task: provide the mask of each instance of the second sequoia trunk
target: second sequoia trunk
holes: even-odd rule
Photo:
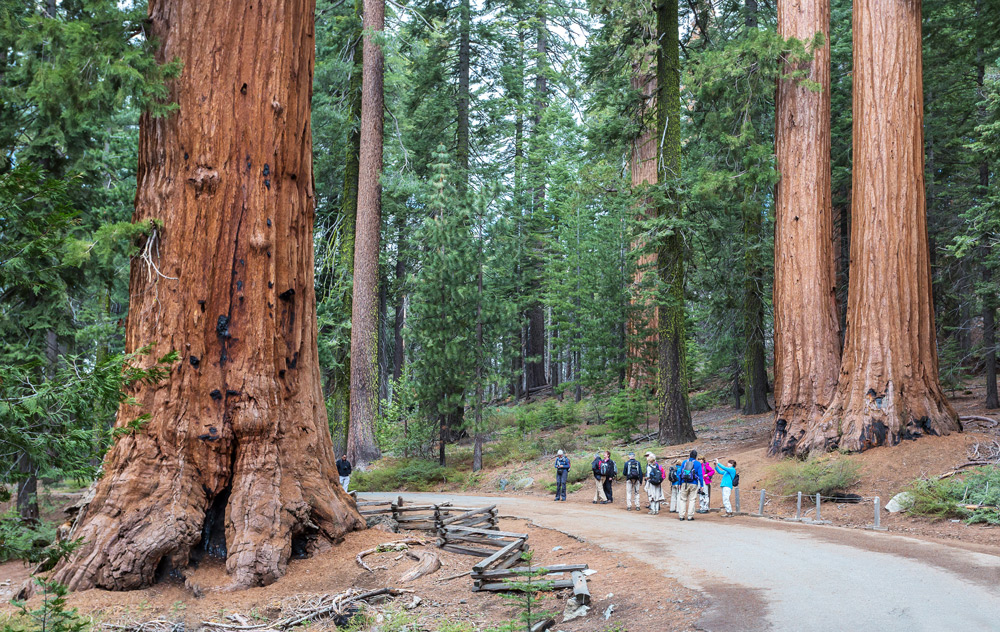
[[[920,1],[858,0],[854,7],[854,134],[851,263],[848,299],[847,331],[838,389],[822,421],[809,429],[795,451],[841,448],[855,452],[925,434],[945,434],[962,429],[955,412],[947,402],[939,384],[924,187],[923,111]]]
[[[830,49],[828,40],[814,51],[814,58],[808,63],[809,79],[820,86],[819,92],[789,78],[779,81],[776,102],[776,157],[781,179],[776,187],[774,312],[775,316],[775,428],[769,454],[794,454],[801,439],[811,427],[819,424],[836,389],[839,367],[839,327],[835,292],[836,282],[832,224],[830,152]],[[830,9],[828,0],[801,2],[782,0],[778,4],[778,27],[780,36],[809,40],[816,33],[829,33]]]
[[[154,0],[149,3],[151,34],[161,44],[158,60],[181,59],[184,71],[169,87],[179,110],[165,117],[142,116],[134,221],[155,224],[145,256],[132,261],[126,343],[128,352],[151,343],[156,354],[179,350],[183,360],[161,384],[142,384],[131,394],[152,417],[140,430],[120,435],[104,461],[104,475],[71,536],[85,541],[53,576],[76,591],[96,586],[119,591],[150,585],[161,573],[184,568],[199,551],[224,556],[235,587],[269,584],[283,575],[293,550],[320,551],[364,524],[352,501],[338,485],[319,374],[313,270],[313,206],[310,113],[314,42],[311,0],[271,0],[251,4],[225,0]],[[120,429],[139,413],[126,403],[117,414]]]

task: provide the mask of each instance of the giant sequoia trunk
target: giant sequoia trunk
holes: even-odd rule
[[[830,50],[828,42],[815,50],[813,61],[808,63],[809,79],[821,86],[817,92],[793,80],[779,81],[776,100],[776,155],[780,178],[776,191],[774,313],[775,317],[775,427],[769,452],[773,455],[793,453],[808,429],[819,424],[836,389],[840,360],[839,330],[836,297],[836,273],[832,223],[830,148]],[[830,18],[829,0],[781,0],[778,4],[778,27],[780,36],[808,40],[818,32],[828,34]]]
[[[630,389],[653,388],[655,384],[657,343],[658,311],[656,306],[640,289],[644,275],[651,271],[655,273],[657,262],[655,250],[647,251],[648,245],[641,240],[632,245],[635,250],[646,250],[637,261],[634,278],[636,294],[627,326],[628,336],[628,358],[626,379]],[[657,183],[657,169],[658,147],[655,125],[651,120],[649,125],[644,125],[641,134],[633,141],[630,159],[631,183],[634,190]],[[644,103],[641,109],[645,113],[655,113],[656,75],[636,65],[631,82],[633,88],[641,93]],[[656,212],[655,204],[651,198],[640,200],[637,215],[640,219]]]
[[[310,104],[314,47],[311,0],[274,0],[252,4],[223,0],[154,0],[149,3],[151,34],[161,44],[158,60],[181,59],[184,72],[170,86],[179,111],[163,118],[141,117],[135,221],[161,225],[151,236],[150,258],[133,260],[130,283],[131,304],[126,326],[127,351],[152,343],[158,355],[175,348],[184,358],[164,383],[140,385],[133,394],[142,409],[122,405],[116,423],[121,428],[141,410],[152,415],[143,429],[120,436],[104,460],[104,473],[72,536],[85,542],[57,571],[54,578],[77,590],[96,586],[119,591],[149,585],[159,572],[186,567],[193,554],[206,549],[224,555],[235,587],[268,584],[283,575],[294,546],[319,551],[364,524],[350,498],[339,488],[320,382],[317,356],[312,234],[313,222]]]
[[[916,0],[858,0],[854,7],[854,111],[853,199],[848,324],[838,389],[821,422],[809,428],[796,447],[797,452],[835,448],[857,451],[880,445],[893,445],[905,438],[962,430],[955,412],[946,400],[939,385],[924,188],[923,113],[920,1]]]
[[[661,284],[658,314],[658,355],[657,390],[659,410],[659,442],[664,445],[683,443],[696,439],[688,405],[688,383],[685,357],[684,252],[683,239],[679,229],[661,238],[657,246],[657,266]],[[657,211],[659,217],[681,219],[678,183],[681,175],[680,94],[680,48],[678,28],[678,0],[662,0],[657,6],[657,137],[661,139],[659,152],[660,180],[666,184],[667,190]]]
[[[378,355],[379,313],[378,298],[381,215],[381,178],[383,155],[383,77],[384,55],[376,39],[384,28],[385,0],[364,0],[362,94],[360,128],[361,140],[359,160],[358,209],[356,229],[352,315],[350,422],[347,446],[348,457],[357,465],[369,464],[381,457],[375,436],[375,422],[379,404],[379,376]]]

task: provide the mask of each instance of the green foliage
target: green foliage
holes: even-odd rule
[[[767,482],[767,488],[775,491],[780,494],[792,494],[800,492],[806,495],[829,495],[835,492],[844,492],[858,482],[861,468],[860,463],[848,459],[814,458],[805,461],[787,460],[772,467]]]
[[[967,471],[963,476],[944,479],[929,479],[915,481],[908,490],[912,495],[913,502],[907,510],[911,514],[941,518],[963,518],[967,524],[982,523],[996,525],[1000,524],[1000,469],[996,466],[984,466]],[[982,505],[980,508],[969,509],[958,505]]]
[[[36,564],[41,561],[45,550],[55,539],[55,527],[42,521],[36,524],[27,523],[20,518],[14,509],[0,515],[0,563],[16,559],[20,559],[32,564]]]
[[[500,628],[504,632],[530,631],[533,624],[552,615],[551,612],[540,610],[541,592],[552,588],[553,582],[539,580],[548,573],[544,567],[536,567],[532,565],[533,551],[526,551],[520,556],[527,570],[517,572],[517,578],[504,580],[509,587],[509,591],[501,593],[502,598],[516,606],[518,611],[517,620],[508,623]]]
[[[67,607],[66,597],[69,591],[64,584],[35,577],[34,581],[43,599],[36,609],[29,609],[26,604],[21,602],[13,602],[20,610],[20,617],[3,622],[0,632],[84,632],[91,628],[92,622],[78,614],[76,609]]]
[[[648,394],[642,390],[624,389],[613,395],[608,402],[606,424],[614,438],[621,440],[628,440],[637,433],[639,429],[647,424],[648,406]]]
[[[464,479],[465,475],[452,468],[441,466],[432,461],[417,458],[393,460],[383,459],[377,467],[367,471],[356,470],[352,475],[352,486],[365,491],[429,491],[440,484],[457,482]]]

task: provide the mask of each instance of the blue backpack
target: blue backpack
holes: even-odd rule
[[[697,476],[694,469],[694,460],[688,459],[682,464],[679,478],[681,483],[697,483]]]

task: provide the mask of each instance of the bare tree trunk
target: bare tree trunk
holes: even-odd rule
[[[347,447],[349,459],[357,465],[366,465],[378,459],[380,454],[375,435],[375,426],[378,407],[378,295],[381,212],[381,178],[383,149],[383,77],[384,59],[382,50],[375,40],[381,35],[384,25],[385,0],[364,0],[364,20],[362,89],[361,142],[359,162],[358,211],[355,253],[352,315],[350,424]]]
[[[534,187],[529,235],[531,255],[528,289],[532,301],[527,310],[528,330],[525,370],[526,374],[526,388],[528,392],[546,386],[545,361],[546,340],[545,329],[545,310],[541,300],[541,281],[544,265],[544,246],[539,235],[541,226],[545,221],[546,186],[543,163],[537,145],[543,131],[541,127],[542,116],[547,104],[548,91],[547,76],[547,24],[544,9],[539,8],[539,23],[536,35],[536,65],[534,105],[532,134],[536,144],[533,150],[531,176]]]
[[[655,384],[658,317],[658,309],[654,301],[641,296],[633,301],[633,308],[627,326],[629,342],[626,382],[631,389],[653,388]],[[650,120],[632,144],[630,158],[631,185],[634,189],[656,184],[658,177],[657,169],[658,149],[655,120]],[[632,87],[641,93],[643,100],[642,108],[644,121],[656,113],[656,72],[644,71],[640,65],[635,66],[631,81]],[[647,272],[655,273],[657,266],[656,250],[651,250],[639,257],[635,267],[634,284],[638,287]],[[646,198],[636,211],[640,218],[655,215],[656,207],[653,198]],[[647,244],[638,242],[632,245],[635,250],[647,249]]]
[[[355,18],[358,24],[352,36],[352,66],[348,97],[348,113],[350,126],[344,171],[344,179],[339,222],[339,245],[335,264],[342,269],[348,270],[345,281],[353,279],[358,198],[360,147],[361,142],[360,125],[362,95],[363,47],[362,36],[363,0],[354,0]],[[345,348],[339,350],[338,367],[333,374],[334,405],[340,408],[344,418],[343,431],[336,439],[340,447],[346,446],[350,423],[350,391],[351,367],[350,344],[349,340]],[[349,319],[352,314],[353,282],[344,283],[340,290],[344,316]]]
[[[16,496],[16,507],[21,520],[27,523],[37,523],[40,517],[39,508],[37,500],[37,475],[35,462],[28,453],[21,453],[17,460],[17,472],[23,478],[17,483]]]
[[[840,348],[836,293],[836,265],[833,247],[830,152],[830,51],[828,37],[825,45],[815,50],[814,58],[805,64],[809,80],[821,85],[818,92],[791,80],[780,80],[777,91],[776,154],[780,178],[776,191],[774,308],[775,314],[775,426],[769,451],[771,455],[794,453],[804,435],[821,421],[836,388],[840,362]],[[778,4],[778,28],[780,36],[810,39],[818,32],[829,33],[830,0],[793,1],[781,0]]]
[[[310,104],[314,50],[311,0],[248,4],[231,1],[154,0],[149,4],[151,35],[162,44],[156,56],[161,63],[179,57],[185,70],[169,87],[180,109],[166,117],[141,116],[135,222],[156,222],[154,260],[133,259],[130,283],[131,304],[126,325],[126,347],[129,352],[152,342],[158,355],[176,348],[184,358],[165,383],[139,385],[132,394],[142,409],[123,404],[116,423],[122,429],[140,410],[152,416],[141,431],[121,435],[107,455],[93,501],[85,508],[72,537],[85,541],[52,577],[75,591],[95,586],[119,591],[149,585],[158,572],[184,568],[202,539],[219,542],[235,587],[269,584],[283,575],[295,542],[313,552],[330,546],[351,530],[365,527],[352,501],[338,486],[319,373],[315,315]]]
[[[393,380],[397,383],[401,380],[405,359],[405,350],[402,332],[405,322],[405,298],[406,256],[405,217],[401,210],[396,218],[397,230],[395,273],[395,302],[393,360]]]
[[[692,441],[696,438],[688,405],[688,380],[685,353],[685,287],[683,238],[678,230],[661,238],[657,248],[657,267],[663,288],[659,297],[657,394],[659,402],[659,444],[670,445]],[[657,136],[662,139],[660,150],[661,181],[667,185],[666,193],[656,214],[660,217],[680,219],[682,211],[679,199],[679,183],[681,172],[680,95],[680,46],[678,28],[679,12],[677,0],[662,0],[657,6]]]
[[[924,168],[921,16],[920,1],[859,0],[854,5],[854,152],[851,263],[847,332],[838,389],[821,422],[810,427],[794,449],[798,453],[836,448],[858,451],[926,434],[942,435],[962,429],[955,412],[945,398],[939,384],[924,189]]]

